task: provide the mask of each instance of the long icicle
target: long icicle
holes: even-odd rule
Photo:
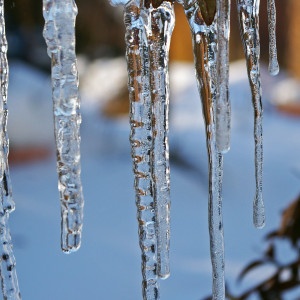
[[[223,153],[227,152],[230,148],[230,140],[231,118],[231,110],[229,96],[229,46],[230,24],[230,0],[216,0],[217,30],[218,40],[217,63],[218,82],[218,86],[219,92],[217,97],[216,118],[216,142],[218,151]]]
[[[15,204],[13,200],[11,182],[9,169],[8,162],[9,142],[7,132],[7,114],[8,116],[7,101],[8,77],[9,71],[7,57],[7,43],[5,27],[4,10],[4,0],[0,0],[0,24],[1,28],[0,39],[1,46],[0,51],[0,77],[1,106],[1,132],[0,130],[1,138],[1,151],[2,153],[0,158],[1,168],[1,172],[0,176],[2,184],[1,185],[1,192],[3,199],[3,208],[5,212],[12,212],[15,208]]]
[[[263,165],[263,132],[262,127],[263,111],[261,97],[261,83],[259,62],[260,54],[259,25],[259,8],[260,0],[237,0],[238,13],[242,38],[247,64],[248,77],[252,94],[252,99],[254,111],[254,129],[255,151],[255,168],[256,190],[253,205],[253,222],[256,228],[263,228],[265,224],[265,212],[262,191]]]
[[[170,179],[169,156],[168,133],[169,95],[169,86],[168,63],[170,40],[174,25],[174,13],[172,4],[165,2],[157,8],[153,8],[151,12],[151,31],[148,37],[150,61],[150,82],[152,109],[152,123],[153,141],[151,153],[152,179],[156,217],[157,257],[158,263],[158,273],[159,277],[164,279],[168,277],[170,273],[169,258],[170,232]]]
[[[268,21],[269,41],[269,73],[274,76],[278,74],[279,72],[279,66],[277,56],[276,35],[276,10],[275,1],[273,0],[269,0],[267,1],[268,9]]]
[[[10,180],[8,164],[8,159],[9,143],[7,133],[7,99],[8,77],[7,45],[4,14],[4,1],[0,0],[0,27],[1,29],[0,40],[0,116],[1,122],[0,139],[1,143],[0,150],[0,160],[1,180],[0,193],[1,197],[0,216],[0,275],[3,297],[5,299],[12,299],[17,300],[21,299],[15,265],[16,265],[14,254],[13,254],[11,237],[8,226],[9,213],[14,210],[15,206],[12,196],[11,182]]]
[[[130,103],[130,116],[131,132],[130,136],[131,148],[131,152],[133,160],[133,169],[135,177],[134,183],[136,196],[137,214],[139,229],[139,241],[142,254],[142,273],[143,279],[142,286],[143,300],[152,300],[159,299],[159,292],[157,268],[157,243],[155,231],[155,224],[156,220],[152,184],[151,167],[151,163],[152,133],[150,81],[150,71],[149,50],[147,40],[147,32],[150,20],[149,15],[149,10],[144,7],[140,0],[132,0],[125,6],[126,46],[126,51],[128,74],[128,84]]]
[[[79,109],[78,76],[75,49],[75,34],[74,29],[77,12],[77,8],[74,0],[43,0],[43,13],[45,20],[44,36],[48,49],[48,53],[51,58],[52,64],[52,91],[54,107],[54,115],[55,133],[57,152],[57,167],[59,179],[58,185],[61,203],[61,247],[64,252],[69,253],[76,250],[80,247],[82,230],[83,208],[83,198],[80,174],[81,170],[80,163],[80,136],[79,129],[81,121]]]
[[[211,25],[206,25],[200,11],[198,4],[194,1],[187,0],[184,5],[185,11],[187,17],[191,28],[193,44],[196,73],[199,91],[202,99],[202,106],[206,129],[207,145],[209,164],[209,223],[210,247],[212,266],[213,290],[213,300],[220,300],[225,299],[224,261],[224,239],[222,213],[222,188],[223,166],[223,159],[222,154],[218,152],[216,141],[216,109],[217,87],[218,82],[217,77],[217,65],[216,61],[217,57],[217,28],[215,19]]]

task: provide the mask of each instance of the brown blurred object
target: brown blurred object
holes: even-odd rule
[[[10,148],[9,157],[9,164],[12,165],[28,163],[32,163],[33,162],[38,161],[49,158],[51,156],[52,152],[53,151],[49,148],[45,147],[36,147],[32,146],[34,147],[28,147],[16,148],[12,147]]]
[[[172,36],[171,40],[170,53],[170,61],[193,61],[192,43],[190,30],[184,11],[182,6],[175,2],[174,8],[175,6],[175,27]]]
[[[300,77],[300,57],[299,53],[300,45],[300,17],[299,19],[300,1],[298,0],[283,1],[287,2],[286,7],[286,13],[289,17],[289,21],[286,26],[282,26],[287,38],[286,64],[289,71],[291,75],[299,79]]]
[[[128,115],[129,111],[129,95],[127,85],[124,85],[120,90],[116,97],[113,98],[108,101],[101,110],[102,113],[107,117],[111,117],[113,118]]]
[[[125,45],[124,40],[125,30],[123,22],[123,14],[121,8],[112,7],[107,0],[77,0],[76,3],[78,7],[78,15],[76,25],[77,47],[79,51],[89,55],[92,59],[101,56],[111,56],[124,55],[125,51]]]
[[[291,116],[299,117],[300,115],[300,102],[296,103],[292,103],[280,104],[276,105],[276,108],[281,112],[285,114],[287,114]]]
[[[84,53],[92,58],[103,56],[111,56],[124,55],[125,48],[124,41],[124,29],[122,9],[111,6],[108,0],[76,0],[76,4],[78,8],[78,15],[76,19],[76,46],[78,53]],[[8,3],[5,7],[6,22],[8,33],[18,35],[24,44],[22,51],[23,58],[33,62],[34,58],[30,58],[30,53],[37,47],[42,47],[46,57],[46,46],[42,36],[42,32],[44,25],[44,21],[42,11],[42,1],[30,0],[16,0],[11,4]]]

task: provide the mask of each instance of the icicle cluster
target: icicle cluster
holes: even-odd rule
[[[75,49],[75,33],[74,29],[77,12],[77,8],[74,0],[43,0],[43,14],[45,19],[44,36],[48,49],[48,55],[50,56],[52,64],[52,89],[56,144],[57,148],[57,168],[59,177],[59,181],[58,185],[60,194],[62,219],[61,224],[62,229],[61,236],[61,246],[63,251],[67,253],[75,251],[80,247],[81,239],[83,212],[83,199],[80,175],[81,170],[80,165],[80,136],[79,129],[81,121],[79,109],[78,76]]]
[[[147,8],[138,0],[132,0],[125,7],[125,15],[127,58],[129,79],[128,83],[131,103],[130,115],[131,133],[130,138],[132,149],[132,154],[134,166],[136,199],[138,213],[140,245],[142,253],[143,295],[144,299],[159,299],[159,294],[157,278],[167,278],[169,274],[169,244],[170,226],[169,222],[170,198],[168,139],[168,118],[169,102],[168,69],[168,55],[170,39],[174,24],[174,12],[170,3],[165,3],[155,10],[152,6]]]
[[[168,54],[170,39],[173,27],[173,12],[171,4],[167,1],[135,0],[110,0],[112,5],[125,5],[126,38],[128,70],[129,79],[128,83],[131,106],[130,113],[132,154],[134,165],[136,199],[138,214],[140,245],[142,250],[143,292],[144,299],[159,299],[157,277],[166,278],[169,274],[169,209],[170,205],[168,147]],[[230,149],[230,119],[231,111],[229,97],[229,60],[230,0],[176,0],[183,6],[191,29],[193,45],[196,75],[201,98],[206,129],[207,148],[209,164],[209,226],[213,280],[213,299],[225,299],[224,260],[224,241],[222,211],[223,154]],[[259,19],[259,0],[237,0],[238,14],[240,22],[241,35],[244,46],[254,111],[255,167],[256,189],[253,213],[254,225],[259,228],[263,227],[265,222],[264,205],[262,195],[262,166],[263,162],[261,85],[259,63],[260,54],[258,25]],[[275,26],[276,22],[274,0],[268,0],[270,48],[270,73],[275,76],[279,70],[277,59]]]
[[[0,82],[0,179],[1,177],[0,186],[0,244],[0,274],[2,290],[4,299],[14,299],[16,300],[21,299],[18,283],[15,265],[16,264],[14,255],[12,249],[12,243],[8,225],[9,213],[15,209],[15,205],[12,196],[11,182],[9,173],[8,160],[9,143],[7,133],[7,114],[8,116],[7,106],[8,72],[9,73],[7,57],[7,43],[5,30],[4,9],[4,1],[0,0]]]

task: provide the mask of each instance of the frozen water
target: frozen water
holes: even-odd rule
[[[156,214],[157,257],[158,263],[158,275],[162,278],[166,278],[170,275],[169,256],[170,232],[170,181],[169,158],[168,132],[169,96],[169,86],[168,63],[170,40],[174,25],[174,12],[171,3],[164,3],[158,8],[152,10],[150,15],[151,21],[151,28],[150,35],[147,36],[149,45],[150,65],[150,81],[152,112],[152,130],[153,142],[151,152],[151,161],[153,185],[153,191]]]
[[[7,132],[7,100],[8,78],[7,45],[4,14],[4,1],[0,0],[0,25],[1,29],[0,38],[0,117],[0,165],[0,177],[1,181],[0,190],[0,255],[0,276],[3,295],[4,299],[12,299],[16,300],[21,299],[15,265],[15,258],[12,249],[12,244],[8,224],[9,213],[14,210],[15,206],[12,197],[11,181],[10,178],[8,164],[8,148],[9,144]]]
[[[265,215],[262,191],[263,169],[263,136],[262,134],[263,130],[262,125],[263,111],[261,97],[261,88],[260,67],[259,63],[260,55],[259,22],[259,7],[260,1],[250,0],[238,0],[237,3],[241,33],[246,59],[248,75],[252,96],[252,100],[254,111],[254,130],[255,152],[255,168],[256,190],[253,205],[253,219],[254,225],[258,228],[262,228],[265,224]]]
[[[112,6],[125,5],[131,0],[109,0]]]
[[[156,220],[155,207],[153,195],[153,185],[151,171],[151,167],[152,129],[152,115],[151,102],[150,79],[150,63],[149,52],[145,20],[149,22],[149,11],[145,9],[140,9],[140,4],[138,0],[131,0],[125,7],[125,17],[126,34],[125,38],[126,44],[126,51],[128,74],[128,84],[130,103],[130,118],[131,132],[130,136],[131,148],[131,152],[133,160],[133,170],[135,178],[134,182],[137,210],[137,215],[139,227],[139,241],[142,254],[142,272],[143,280],[142,287],[143,299],[148,300],[152,300],[159,299],[159,293],[157,267],[157,241],[155,231],[155,224]]]
[[[2,211],[0,213],[0,237],[1,251],[0,253],[1,257],[0,266],[1,282],[3,295],[4,299],[11,300],[21,300],[21,295],[19,289],[17,276],[16,269],[16,263],[14,255],[12,249],[12,243],[10,233],[8,227],[8,220],[9,214]]]
[[[275,1],[273,0],[269,0],[267,1],[268,7],[268,20],[269,40],[269,70],[270,74],[274,76],[278,74],[279,72],[279,66],[277,58],[276,36],[276,10]]]
[[[77,8],[74,0],[61,1],[55,0],[43,0],[43,12],[45,20],[44,35],[52,65],[52,90],[54,117],[55,134],[57,151],[57,168],[59,179],[58,185],[61,203],[61,246],[63,251],[67,253],[75,251],[80,247],[82,230],[83,208],[83,199],[80,175],[81,170],[80,165],[80,136],[79,129],[81,121],[79,109],[78,76],[75,49],[75,20],[77,13]]]
[[[8,163],[9,142],[7,132],[7,114],[8,116],[7,101],[8,77],[9,71],[7,57],[7,43],[5,27],[4,12],[4,0],[0,0],[0,24],[1,28],[0,37],[0,91],[0,125],[0,171],[1,185],[0,187],[1,199],[3,206],[4,211],[8,211],[9,212],[15,210],[15,205],[12,196],[12,192],[10,175]]]
[[[215,20],[211,25],[206,25],[200,14],[200,7],[195,3],[185,7],[185,12],[189,22],[192,33],[196,74],[199,91],[202,99],[202,109],[205,122],[209,173],[209,223],[210,247],[212,266],[213,290],[213,300],[220,300],[225,298],[224,260],[224,243],[222,213],[222,195],[223,159],[222,155],[218,150],[216,141],[217,137],[216,128],[217,90],[218,79],[217,74],[217,25]]]
[[[230,133],[231,111],[229,97],[229,47],[230,25],[230,4],[231,0],[218,0],[217,3],[216,19],[217,25],[217,41],[218,45],[217,58],[217,67],[218,87],[219,91],[217,96],[216,113],[216,140],[218,151],[223,153],[228,151],[230,148]]]

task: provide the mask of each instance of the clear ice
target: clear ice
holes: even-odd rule
[[[128,74],[128,84],[130,103],[130,118],[131,132],[130,136],[131,148],[131,152],[133,160],[134,183],[136,199],[139,237],[139,242],[142,253],[142,291],[144,300],[152,300],[159,299],[159,290],[157,268],[157,257],[156,220],[155,207],[153,193],[153,186],[151,170],[152,127],[152,113],[150,83],[150,62],[147,35],[149,16],[149,11],[143,7],[139,0],[131,0],[125,7],[125,13],[124,18],[126,29],[125,42],[126,40],[126,51]]]
[[[231,118],[231,110],[229,96],[229,47],[230,25],[230,8],[231,0],[220,0],[216,2],[217,39],[218,43],[217,60],[217,66],[218,90],[216,112],[216,142],[218,151],[223,153],[227,152],[230,148],[230,140]]]
[[[187,0],[184,4],[185,11],[190,27],[192,35],[197,82],[202,101],[202,109],[206,127],[207,148],[209,164],[209,202],[208,206],[209,214],[209,227],[213,285],[213,299],[218,300],[225,299],[224,258],[224,239],[222,213],[222,188],[223,166],[223,156],[219,151],[217,145],[217,131],[216,124],[218,87],[217,58],[218,37],[216,17],[211,24],[207,25],[201,13],[200,7],[196,2]]]
[[[269,0],[267,1],[268,9],[268,20],[269,40],[269,70],[270,74],[274,76],[278,74],[279,72],[279,66],[277,58],[276,34],[276,12],[275,1],[273,0]]]
[[[12,248],[12,243],[10,234],[8,226],[8,220],[9,216],[8,212],[1,210],[0,213],[0,239],[1,249],[0,272],[3,298],[9,300],[20,300],[21,296],[18,284],[16,269],[16,263]]]
[[[154,9],[150,4],[147,8],[142,1],[132,0],[125,7],[125,15],[127,59],[129,79],[128,83],[130,102],[130,117],[131,131],[130,138],[135,180],[136,203],[138,211],[139,239],[142,255],[143,300],[159,299],[158,278],[168,278],[170,271],[169,263],[170,215],[170,183],[168,133],[169,89],[168,64],[168,55],[171,35],[174,25],[174,13],[172,5],[166,2]]]
[[[170,40],[174,25],[174,13],[172,5],[166,1],[156,9],[152,9],[150,15],[151,30],[147,36],[148,42],[150,62],[150,82],[152,113],[152,138],[153,140],[151,152],[152,184],[156,215],[157,256],[158,264],[158,273],[159,277],[164,279],[168,277],[170,273],[169,258],[170,230],[170,179],[169,156],[168,133],[169,95],[169,86],[168,63]]]
[[[1,152],[0,159],[1,169],[0,167],[1,189],[1,195],[3,204],[3,208],[5,212],[10,212],[15,209],[15,205],[12,196],[12,191],[10,175],[8,163],[9,142],[7,132],[7,118],[8,114],[7,103],[8,76],[9,70],[7,58],[7,42],[5,29],[4,8],[4,0],[0,0],[0,24],[1,28],[0,37],[0,41],[1,45],[0,50],[0,85],[1,83],[0,91],[1,95],[0,108],[0,114],[1,118],[0,122],[1,126],[0,131],[0,140],[1,146],[0,150]]]
[[[170,1],[132,0],[110,0],[112,5],[121,5],[125,6],[126,48],[129,80],[128,84],[130,101],[131,149],[135,179],[136,202],[138,210],[139,236],[142,253],[143,299],[159,299],[158,277],[165,278],[169,276],[169,249],[170,187],[168,137],[169,88],[168,83],[168,55],[171,36],[174,24],[174,12]],[[210,244],[213,284],[213,300],[225,300],[224,240],[222,210],[223,154],[230,149],[230,134],[231,110],[229,98],[229,62],[230,0],[177,0],[184,8],[192,34],[196,74],[206,128],[206,135],[209,166],[209,199],[208,203]],[[256,187],[253,215],[254,225],[260,229],[265,223],[265,217],[262,193],[262,172],[263,158],[261,85],[259,63],[260,54],[259,29],[259,0],[237,0],[238,13],[245,54],[254,110],[255,169]],[[270,72],[273,76],[279,72],[276,45],[276,14],[274,0],[268,0],[269,31],[270,41]]]
[[[260,0],[237,0],[238,14],[241,32],[241,36],[243,43],[247,66],[248,76],[252,95],[252,99],[254,111],[254,130],[255,152],[255,170],[256,190],[253,205],[253,220],[255,227],[260,228],[264,227],[265,223],[265,212],[262,191],[263,167],[263,142],[262,127],[263,111],[261,97],[261,85],[259,61],[260,57],[259,21],[259,8]]]
[[[74,0],[43,0],[43,13],[45,21],[44,35],[52,65],[52,90],[54,117],[55,134],[57,151],[57,167],[59,180],[58,187],[60,195],[61,205],[61,246],[63,251],[67,253],[75,251],[80,247],[82,230],[83,208],[83,198],[80,174],[81,173],[80,160],[80,130],[81,116],[79,110],[80,103],[78,89],[78,77],[77,64],[75,50],[75,21],[77,13],[77,8]]]
[[[12,243],[8,225],[9,213],[14,210],[15,206],[12,197],[11,181],[10,180],[8,164],[8,158],[9,144],[7,132],[7,99],[8,77],[7,45],[6,33],[5,30],[4,7],[4,0],[0,0],[0,27],[1,31],[0,36],[0,103],[1,129],[0,133],[1,135],[0,140],[1,144],[0,153],[1,186],[0,223],[0,275],[3,297],[4,299],[17,300],[21,299],[15,265],[16,265],[15,258],[12,249]]]

